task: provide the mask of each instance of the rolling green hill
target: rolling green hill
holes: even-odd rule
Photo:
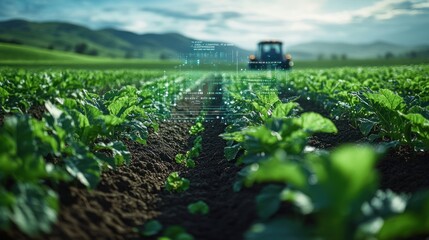
[[[94,31],[83,27],[71,24],[54,22],[39,23],[35,23],[22,20],[9,20],[11,21],[0,22],[0,39],[4,42],[14,42],[36,47],[48,49],[53,49],[57,50],[74,52],[74,51],[78,44],[85,44],[86,46],[85,53],[95,55],[110,57],[123,57],[123,50],[131,47],[125,42],[115,38],[112,38],[109,34],[98,31]]]
[[[181,55],[186,54],[192,51],[191,46],[195,40],[176,33],[154,34],[140,34],[112,29],[92,30],[85,27],[68,23],[54,22],[31,22],[23,20],[9,20],[0,22],[0,42],[20,44],[47,49],[53,49],[61,51],[78,52],[88,55],[92,55],[113,58],[177,59]],[[233,46],[234,51],[238,51],[240,55],[247,56],[250,52]]]
[[[0,67],[11,67],[34,68],[42,68],[93,69],[167,69],[171,70],[176,69],[180,62],[174,61],[148,60],[146,59],[130,59],[108,58],[89,56],[78,54],[53,50],[42,49],[34,47],[5,43],[0,43]]]
[[[92,55],[104,58],[166,60],[176,60],[183,56],[187,56],[193,53],[191,47],[193,42],[197,40],[175,33],[153,34],[137,34],[130,32],[113,29],[94,30],[81,26],[68,23],[54,22],[33,22],[22,20],[9,20],[0,22],[0,42],[16,44],[73,53],[77,52],[84,56]],[[352,59],[365,59],[386,58],[388,53],[397,58],[429,58],[429,46],[405,46],[382,42],[378,42],[362,44],[356,44],[324,42],[319,41],[289,46],[285,46],[285,50],[293,55],[295,60],[306,60],[327,59],[334,60],[343,58]],[[246,63],[248,55],[252,52],[234,46],[223,50],[237,52],[241,61]],[[3,60],[8,56],[12,55],[3,55]]]
[[[0,43],[0,62],[27,61],[37,62],[44,61],[94,61],[98,59],[98,58],[60,51],[42,49],[28,46],[16,45],[14,44]]]
[[[146,59],[116,59],[86,56],[78,54],[64,52],[53,50],[49,50],[20,45],[0,43],[0,67],[13,67],[39,69],[53,68],[62,69],[110,69],[150,69],[175,70],[179,69],[188,70],[206,70],[221,69],[225,71],[230,70],[235,71],[237,65],[231,64],[227,64],[219,65],[214,68],[210,65],[203,65],[198,67],[194,66],[190,68],[182,67],[178,67],[181,62],[175,61],[148,60]],[[427,64],[429,60],[415,59],[395,59],[385,60],[381,59],[363,60],[354,60],[350,59],[345,61],[341,60],[327,60],[321,61],[297,60],[295,67],[296,69],[309,68],[325,68],[351,66],[376,66],[420,64],[426,63]],[[245,62],[240,62],[239,68],[246,68]]]

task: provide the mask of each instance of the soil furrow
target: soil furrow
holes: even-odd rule
[[[243,233],[255,219],[255,204],[254,200],[256,192],[250,189],[244,189],[239,192],[234,192],[232,188],[236,175],[240,168],[235,166],[232,162],[228,162],[223,155],[223,150],[225,143],[219,136],[224,130],[225,125],[219,122],[217,122],[212,125],[206,124],[206,129],[203,135],[203,152],[197,160],[197,164],[195,168],[186,170],[182,175],[190,180],[190,188],[185,193],[179,194],[164,192],[160,195],[163,200],[159,210],[162,214],[158,218],[163,224],[172,225],[180,225],[184,227],[198,240],[225,239],[242,239]],[[187,205],[198,200],[203,200],[210,206],[210,213],[205,216],[200,216],[192,215],[187,212]],[[205,140],[210,139],[210,143]]]

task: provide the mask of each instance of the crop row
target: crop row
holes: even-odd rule
[[[141,74],[137,72],[127,73],[53,72],[49,73],[41,72],[34,73],[8,70],[3,70],[0,88],[1,117],[4,118],[0,131],[0,223],[1,229],[8,229],[14,224],[23,232],[29,235],[35,235],[41,232],[49,232],[51,225],[56,221],[59,204],[56,192],[61,183],[73,181],[93,189],[100,180],[101,172],[130,162],[131,157],[124,140],[131,140],[145,145],[150,128],[156,131],[160,121],[168,117],[170,106],[181,97],[180,92],[183,88],[192,88],[195,82],[180,76],[167,77],[162,73]],[[32,106],[42,106],[42,116],[37,119],[30,115]]]
[[[411,67],[357,68],[349,68],[322,70],[313,70],[297,71],[286,75],[268,76],[276,85],[271,87],[277,88],[282,92],[282,96],[298,96],[303,98],[299,101],[309,101],[315,103],[330,112],[330,117],[337,119],[347,119],[371,141],[391,141],[391,145],[406,145],[411,146],[418,150],[429,150],[429,83],[428,66],[409,66]],[[239,76],[244,82],[246,78],[267,79],[265,74],[255,73]]]
[[[259,221],[250,228],[245,235],[246,239],[362,239],[385,239],[404,238],[428,232],[429,226],[429,192],[424,191],[409,195],[378,189],[379,181],[375,165],[380,157],[387,149],[385,144],[372,145],[368,144],[343,145],[331,150],[321,150],[308,145],[308,138],[316,133],[337,133],[337,129],[333,122],[317,113],[311,112],[300,113],[299,103],[294,102],[295,98],[285,98],[281,101],[276,90],[283,85],[277,78],[255,85],[230,76],[224,76],[225,94],[228,104],[229,119],[234,123],[229,125],[222,137],[226,140],[225,155],[228,160],[233,160],[242,166],[233,188],[238,192],[243,187],[250,187],[256,184],[264,184],[256,199]]]

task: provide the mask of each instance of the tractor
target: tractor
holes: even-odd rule
[[[256,55],[249,55],[249,61],[248,65],[249,69],[254,70],[273,70],[277,69],[286,70],[290,70],[293,65],[292,56],[288,54],[283,55],[282,49],[282,45],[283,45],[281,41],[262,41],[258,43]]]

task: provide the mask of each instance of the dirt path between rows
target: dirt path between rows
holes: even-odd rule
[[[237,173],[241,169],[224,158],[223,148],[225,143],[218,135],[223,133],[225,125],[219,122],[205,124],[206,129],[203,135],[203,152],[197,160],[196,168],[187,170],[183,172],[183,176],[189,179],[191,182],[189,190],[182,194],[176,194],[165,192],[161,194],[163,201],[161,207],[161,214],[158,219],[163,223],[170,225],[179,224],[186,228],[197,240],[217,240],[221,239],[226,240],[238,240],[242,239],[243,232],[247,229],[256,217],[255,204],[254,200],[257,192],[251,189],[244,189],[239,192],[233,192],[232,186]],[[207,216],[196,215],[192,215],[187,212],[187,205],[198,200],[203,200],[210,206],[210,212]]]

